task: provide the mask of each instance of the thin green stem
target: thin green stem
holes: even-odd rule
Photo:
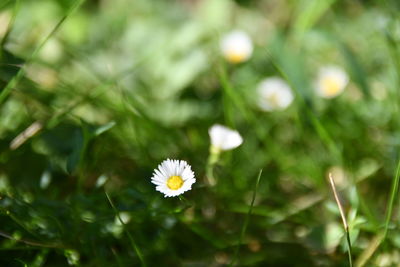
[[[383,233],[384,232],[380,231],[375,236],[369,243],[368,247],[364,250],[356,261],[355,264],[355,266],[359,267],[363,267],[369,260],[373,255],[382,242],[383,240]]]
[[[251,203],[243,225],[241,231],[239,238],[239,240],[232,260],[230,264],[230,266],[234,266],[235,262],[237,261],[240,249],[248,224],[249,224],[250,216],[251,215],[255,200],[258,188],[262,173],[262,168],[259,172],[253,192]]]
[[[0,45],[1,49],[3,49],[5,44],[6,43],[8,39],[14,24],[16,16],[17,16],[19,9],[20,4],[20,0],[17,0],[14,5],[14,7],[13,11],[12,16],[8,25],[6,33],[5,33],[3,38],[1,41]]]
[[[36,233],[35,232],[30,230],[20,219],[16,217],[8,210],[2,207],[0,207],[0,210],[12,220],[23,229],[28,233],[38,239],[40,239],[40,236]]]
[[[120,222],[123,227],[124,231],[126,232],[129,239],[133,248],[138,256],[141,266],[145,267],[146,266],[143,255],[141,252],[141,251],[134,240],[130,232],[126,229],[126,225],[123,221],[119,214],[119,213],[111,199],[106,191],[105,190],[105,194],[116,216]]]
[[[119,267],[123,267],[124,265],[117,252],[116,250],[115,252],[115,249],[111,247],[110,249],[113,255],[115,256],[116,260],[117,263]]]
[[[223,98],[222,96],[224,111],[225,121],[229,126],[233,127],[234,125],[234,121],[232,113],[232,107],[230,99],[232,99],[232,89],[228,80],[226,68],[224,64],[221,64],[220,68],[219,69],[219,79],[223,89]]]
[[[214,168],[216,163],[218,162],[220,154],[220,151],[212,151],[214,150],[212,146],[211,146],[209,150],[209,155],[206,166],[206,183],[210,186],[215,186],[217,182],[214,176]]]
[[[225,65],[221,64],[218,69],[218,76],[221,84],[224,91],[224,105],[228,105],[227,99],[230,99],[233,104],[235,104],[240,111],[247,120],[253,122],[254,120],[251,115],[251,114],[240,99],[239,99],[237,93],[236,95],[229,80],[225,66]],[[231,114],[225,114],[227,118],[227,122],[229,126],[233,126],[234,122],[232,117]]]
[[[397,193],[399,184],[400,176],[400,158],[397,165],[396,173],[393,181],[391,187],[391,192],[388,206],[386,215],[384,232],[383,237],[383,241],[384,241],[387,235],[388,230],[393,211],[395,198]]]
[[[342,156],[340,151],[328,132],[320,121],[312,111],[307,107],[306,106],[308,116],[311,120],[314,127],[317,133],[322,140],[322,142],[323,142],[334,157],[341,165],[342,163]]]
[[[182,195],[180,195],[178,196],[180,201],[185,205],[189,207],[193,205],[189,200]]]
[[[348,247],[348,252],[349,266],[351,267],[353,266],[352,257],[352,248],[351,244],[350,233],[348,227],[345,229],[346,233],[346,239]]]
[[[11,240],[31,246],[39,247],[44,248],[61,248],[66,249],[66,247],[65,247],[60,244],[50,244],[42,243],[34,241],[24,239],[20,238],[16,238],[11,235],[4,232],[0,231],[0,236]]]
[[[34,60],[40,51],[51,37],[57,32],[60,27],[69,16],[85,1],[83,0],[77,0],[68,11],[64,17],[59,21],[53,29],[33,52],[29,58],[28,58],[23,67],[21,67],[17,73],[8,83],[5,88],[1,91],[0,96],[0,104],[2,103],[15,87],[19,82],[21,80],[25,73],[25,66]]]
[[[329,173],[329,179],[334,196],[336,202],[339,209],[339,210],[346,235],[346,239],[348,247],[348,252],[349,266],[351,267],[353,266],[352,259],[352,249],[350,235],[349,229],[346,218],[344,212],[344,211],[337,193],[334,181],[331,173]]]

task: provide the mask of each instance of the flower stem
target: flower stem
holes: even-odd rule
[[[348,247],[348,251],[349,265],[351,267],[353,266],[352,259],[352,249],[350,237],[349,229],[346,218],[344,213],[343,208],[340,201],[338,196],[333,178],[331,173],[329,173],[329,177],[330,185],[331,185],[335,200],[339,209],[339,210],[346,235],[346,239]]]
[[[220,153],[219,151],[214,151],[212,147],[210,147],[210,153],[207,161],[206,170],[206,183],[210,186],[215,186],[217,182],[214,176],[214,167],[216,163],[217,163],[219,159]]]

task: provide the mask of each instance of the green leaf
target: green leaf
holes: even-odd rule
[[[101,126],[100,126],[94,130],[93,134],[95,135],[93,136],[98,136],[103,133],[114,127],[116,124],[116,122],[114,121],[112,121],[108,123]]]
[[[308,105],[312,104],[310,84],[307,73],[304,71],[307,69],[305,65],[305,61],[302,55],[290,47],[287,42],[284,38],[282,34],[278,33],[273,40],[269,46],[273,62],[275,66],[284,78],[286,78],[289,83],[294,90],[299,96],[303,98]]]
[[[303,33],[310,29],[321,17],[330,7],[336,0],[307,0],[303,1],[299,1],[298,10],[300,11],[294,24],[294,29],[298,32]]]
[[[365,71],[356,54],[352,51],[350,47],[343,43],[341,43],[340,46],[343,56],[347,62],[348,69],[352,79],[359,87],[363,93],[365,97],[370,98],[371,94],[370,92],[370,88],[367,79],[367,75]]]
[[[24,60],[3,49],[4,50],[0,50],[0,83],[1,89],[16,75],[21,67],[24,64]]]

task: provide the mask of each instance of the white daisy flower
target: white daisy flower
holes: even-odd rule
[[[221,125],[216,124],[212,126],[209,130],[209,134],[211,141],[211,147],[212,151],[217,152],[224,150],[230,150],[235,148],[241,145],[243,141],[243,140],[240,134],[236,131]]]
[[[257,92],[259,97],[258,104],[261,109],[265,111],[282,110],[286,108],[291,104],[294,99],[293,93],[288,84],[282,79],[278,77],[272,77],[264,79],[260,82],[257,88]]]
[[[253,46],[252,41],[248,35],[248,34],[242,31],[236,30],[224,35],[220,43],[220,47],[223,55],[229,63],[240,63],[245,61],[249,59],[253,51]]]
[[[335,66],[326,66],[321,68],[318,75],[315,86],[317,94],[324,98],[333,98],[337,96],[343,92],[349,81],[349,78],[346,72],[342,68]]]
[[[173,160],[167,159],[162,162],[158,167],[158,169],[154,170],[153,177],[151,178],[151,182],[156,185],[156,190],[162,193],[167,197],[173,197],[182,194],[186,191],[191,190],[191,187],[196,181],[195,177],[190,165],[186,161],[180,160]]]

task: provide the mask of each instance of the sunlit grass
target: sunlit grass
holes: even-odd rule
[[[274,0],[134,1],[121,0],[85,1],[18,0],[0,2],[0,220],[0,266],[349,266],[393,266],[400,261],[398,220],[399,152],[399,62],[398,5],[395,0],[379,3],[324,0],[278,1]],[[179,159],[189,164],[193,177],[176,165],[156,166],[167,159]],[[329,186],[328,173],[332,173],[335,182],[333,196]]]

